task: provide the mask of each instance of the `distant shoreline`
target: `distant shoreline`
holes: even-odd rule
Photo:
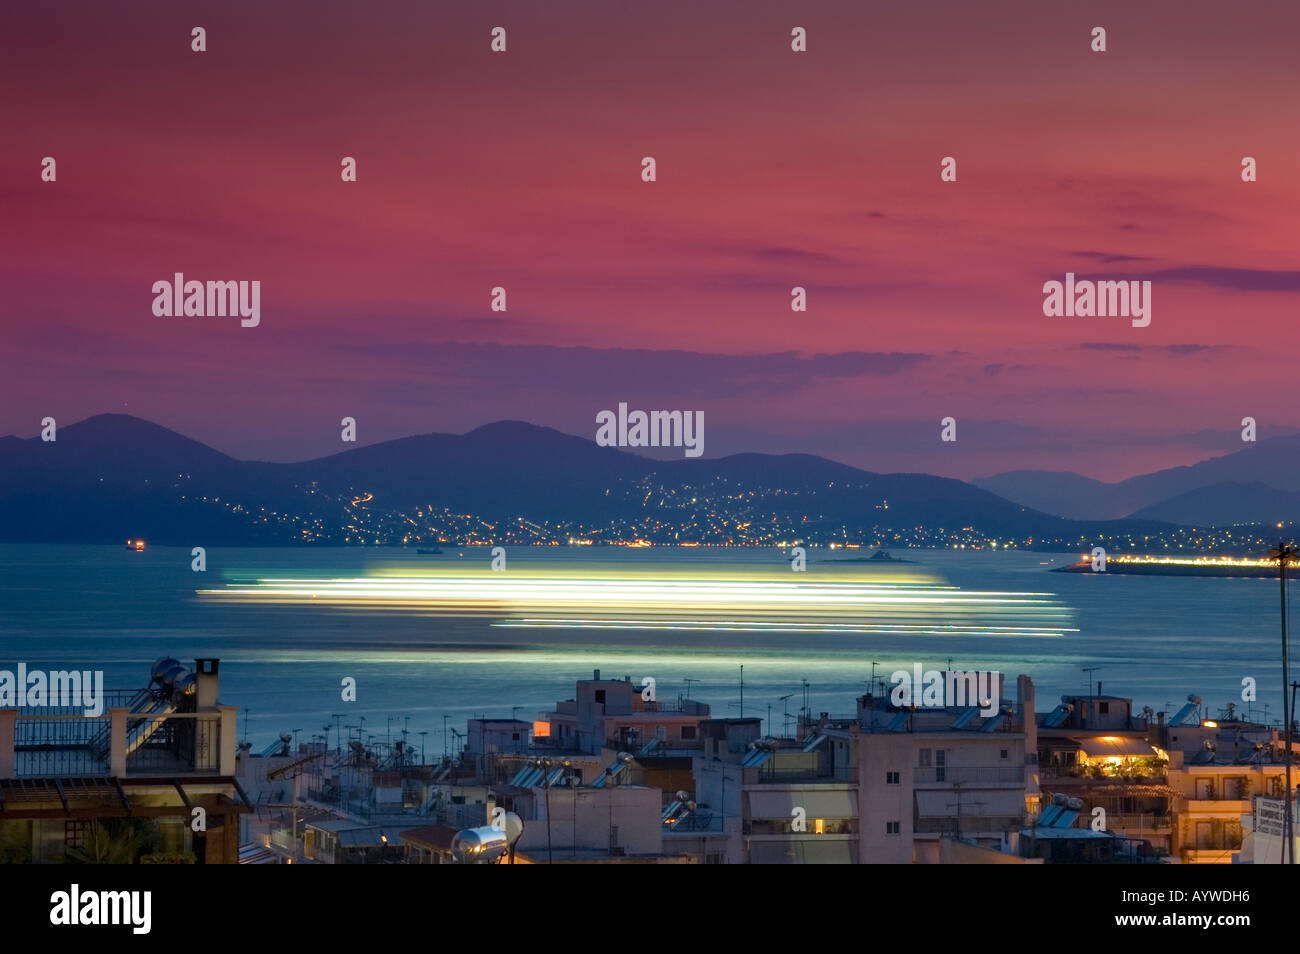
[[[1202,563],[1174,563],[1155,561],[1133,562],[1121,562],[1110,558],[1106,563],[1105,571],[1096,571],[1098,575],[1130,575],[1265,579],[1276,580],[1278,576],[1277,566],[1243,566],[1208,562]],[[1091,562],[1086,561],[1067,566],[1054,568],[1050,572],[1077,573],[1093,573]],[[1289,567],[1293,572],[1300,571],[1300,567]]]

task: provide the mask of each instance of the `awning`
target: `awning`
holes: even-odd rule
[[[239,847],[238,854],[238,864],[277,864],[281,862],[281,857],[269,848],[255,843],[247,843]]]
[[[1150,744],[1141,739],[1112,736],[1082,738],[1079,742],[1080,748],[1088,758],[1155,758],[1159,755]]]
[[[802,790],[758,791],[748,791],[751,818],[791,820],[795,807],[802,808],[809,819],[842,819],[855,818],[857,814],[853,793],[847,790],[820,790],[806,789]]]

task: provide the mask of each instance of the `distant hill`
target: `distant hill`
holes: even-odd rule
[[[462,435],[426,434],[344,451],[316,460],[287,464],[240,461],[153,423],[111,413],[60,428],[56,442],[0,438],[0,540],[36,542],[118,542],[137,535],[159,544],[204,541],[219,545],[295,542],[310,528],[312,540],[365,522],[364,537],[399,538],[417,512],[458,514],[479,538],[490,532],[474,528],[533,522],[665,534],[668,540],[738,527],[804,537],[836,528],[892,528],[929,533],[983,533],[995,538],[1073,541],[1097,532],[1157,531],[1165,525],[1146,520],[1117,523],[1068,521],[1009,501],[969,483],[922,474],[877,474],[809,455],[740,454],[720,459],[654,460],[550,429],[516,421],[496,422]]]
[[[1167,469],[1109,484],[1069,472],[1035,471],[1013,471],[971,482],[1002,497],[1057,516],[1081,520],[1143,518],[1159,513],[1181,524],[1203,524],[1207,521],[1196,514],[1213,512],[1221,523],[1275,522],[1295,519],[1296,512],[1287,495],[1300,492],[1300,434],[1247,444],[1242,450],[1192,465]],[[1220,488],[1212,511],[1206,510],[1196,501],[1210,498],[1185,496],[1212,487]]]
[[[1115,507],[1111,499],[1112,485],[1072,472],[1021,470],[973,480],[972,484],[1009,500],[1046,513],[1076,519],[1114,519]]]
[[[1270,524],[1278,522],[1300,522],[1300,493],[1282,490],[1260,483],[1249,484],[1221,483],[1199,488],[1137,511],[1133,516],[1138,519],[1160,520],[1195,526],[1222,526],[1230,524]]]

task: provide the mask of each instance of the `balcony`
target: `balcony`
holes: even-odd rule
[[[1186,804],[1186,811],[1188,815],[1228,815],[1235,819],[1244,814],[1249,814],[1251,810],[1251,803],[1249,799],[1187,799]]]
[[[172,712],[164,714],[141,714],[116,706],[103,715],[90,717],[65,711],[0,710],[0,778],[115,777],[233,776],[235,756],[235,707],[199,712]]]
[[[976,766],[950,765],[941,767],[927,766],[914,768],[913,781],[914,785],[945,785],[979,783],[1016,784],[1023,786],[1025,778],[1024,766],[1011,765]]]
[[[1171,817],[1167,815],[1157,816],[1152,814],[1106,813],[1106,827],[1112,831],[1130,834],[1137,834],[1141,832],[1156,834],[1168,833],[1172,831],[1173,826]]]
[[[856,777],[852,767],[847,765],[837,766],[832,769],[818,769],[813,767],[795,766],[778,767],[769,762],[758,770],[754,781],[763,784],[786,784],[800,782],[855,782]]]
[[[979,833],[1000,833],[1010,829],[1022,827],[1025,820],[1023,815],[1005,815],[1001,816],[969,816],[941,818],[918,818],[913,821],[913,833],[918,835],[929,834],[959,834],[964,836]]]

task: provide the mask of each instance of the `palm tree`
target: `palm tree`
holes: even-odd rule
[[[31,862],[31,844],[32,840],[31,823],[26,821],[1,821],[0,826],[0,864],[24,864]]]
[[[113,832],[99,822],[93,822],[85,831],[82,845],[65,849],[65,862],[71,864],[133,864],[145,841],[142,834],[131,827],[123,827]]]

